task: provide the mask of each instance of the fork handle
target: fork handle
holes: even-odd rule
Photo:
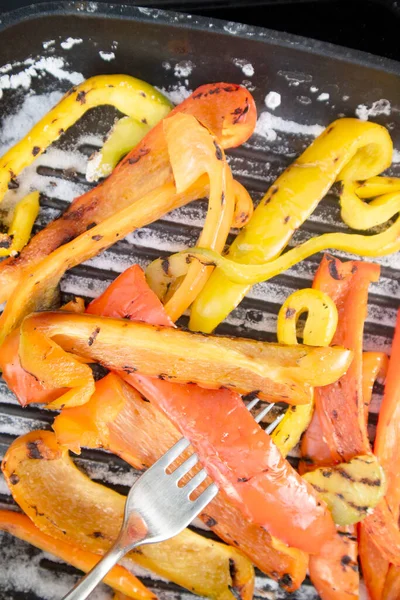
[[[85,600],[89,595],[107,574],[126,553],[132,546],[129,548],[123,548],[117,542],[92,569],[85,575],[63,599],[64,600]]]

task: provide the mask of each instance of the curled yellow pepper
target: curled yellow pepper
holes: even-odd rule
[[[149,285],[163,303],[166,303],[165,307],[168,313],[173,311],[174,319],[178,318],[189,305],[192,298],[197,296],[204,282],[199,282],[195,287],[187,280],[183,280],[188,273],[190,262],[183,259],[178,259],[159,258],[150,263],[146,270],[146,278]],[[222,204],[218,201],[215,206],[209,205],[206,221],[199,240],[199,245],[206,246],[216,239],[218,245],[222,250],[226,234],[226,229],[221,234],[220,225]],[[241,228],[249,221],[253,212],[253,202],[247,190],[237,181],[233,180],[232,184],[235,205],[232,221],[232,227]],[[176,295],[180,288],[179,297],[185,297],[185,301],[177,310],[175,306],[178,299]],[[190,284],[190,296],[187,296],[187,291]],[[182,287],[182,279],[185,287]]]
[[[163,95],[150,85],[138,79],[125,75],[99,75],[86,80],[78,86],[73,88],[61,99],[59,103],[42,118],[20,142],[6,152],[0,160],[0,200],[2,199],[10,182],[21,173],[24,168],[28,166],[84,114],[91,108],[102,105],[111,105],[123,113],[140,121],[145,118],[149,126],[153,126],[161,120],[171,109],[171,104]]]
[[[276,260],[291,238],[295,230],[307,219],[335,181],[351,181],[364,180],[379,174],[391,164],[393,145],[388,131],[382,126],[369,122],[362,122],[356,119],[340,119],[331,124],[304,152],[298,159],[283,172],[269,189],[257,208],[250,222],[232,244],[227,255],[229,259],[238,263],[252,264],[256,265]],[[210,332],[237,306],[249,289],[253,281],[237,280],[235,285],[224,269],[216,269],[194,303],[191,312],[190,329]]]
[[[299,317],[307,313],[303,336],[303,341],[306,345],[319,346],[329,346],[335,333],[338,320],[338,315],[336,305],[328,295],[318,290],[312,289],[304,289],[295,292],[288,297],[279,311],[277,325],[277,334],[279,343],[293,345],[297,343],[296,325]],[[296,406],[292,406],[288,408],[284,417],[271,436],[283,456],[287,455],[300,440],[302,434],[308,426],[311,420],[314,407],[314,399],[310,403]]]
[[[384,256],[396,252],[400,249],[400,217],[397,217],[396,221],[383,232],[372,235],[349,234],[343,233],[328,233],[311,239],[297,247],[292,249],[274,260],[259,265],[241,264],[223,257],[215,252],[207,249],[194,248],[183,252],[205,262],[209,265],[217,266],[226,279],[238,284],[249,286],[262,281],[268,280],[308,257],[316,253],[331,249],[339,250],[370,257]],[[213,305],[212,298],[214,290],[209,288],[202,291],[203,299],[209,298]],[[351,183],[347,183],[345,187],[355,185]]]
[[[344,222],[353,229],[364,230],[383,224],[389,220],[400,211],[400,179],[379,177],[376,177],[360,184],[356,182],[344,186],[340,197],[341,211],[341,216]],[[369,202],[364,202],[363,199],[375,198]]]
[[[116,122],[110,131],[101,149],[94,153],[90,158],[87,165],[86,178],[89,181],[97,181],[101,178],[108,176],[124,155],[137,145],[150,129],[150,125],[146,122],[142,122],[133,117],[123,117]]]

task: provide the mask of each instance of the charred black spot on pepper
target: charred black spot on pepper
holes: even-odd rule
[[[17,474],[16,473],[12,473],[10,476],[9,480],[12,485],[15,485],[19,483],[19,478]]]
[[[328,478],[330,478],[332,475],[332,471],[328,470],[323,470],[322,473],[323,477]]]
[[[217,160],[221,160],[223,159],[223,155],[222,151],[220,147],[215,140],[213,141],[216,151],[215,153]]]
[[[254,400],[258,395],[260,392],[260,390],[255,390],[251,392],[241,397],[243,398],[241,399],[245,402]]]
[[[274,185],[274,186],[271,187],[270,192],[270,196],[272,196],[276,194],[279,190],[279,186]]]
[[[360,480],[361,483],[372,487],[379,487],[381,484],[382,483],[380,479],[378,479],[374,480],[366,477]]]
[[[249,478],[247,477],[239,477],[238,479],[237,477],[237,482],[248,482],[249,480]]]
[[[305,464],[312,465],[314,464],[314,462],[312,458],[306,455],[302,457],[302,460]]]
[[[100,241],[103,237],[102,235],[94,235],[96,236],[92,236],[92,240],[96,241]]]
[[[86,92],[83,90],[82,90],[77,94],[76,101],[78,102],[82,105],[86,103]]]
[[[169,379],[169,375],[164,373],[159,373],[161,374],[158,374],[157,378],[161,380],[164,380]]]
[[[224,205],[225,203],[225,195],[224,191],[222,191],[221,196],[221,205]]]
[[[290,216],[286,216],[284,219],[284,224],[287,224],[289,221],[291,217]]]
[[[136,372],[137,370],[136,368],[128,365],[125,365],[122,370],[128,374],[132,374]]]
[[[325,133],[325,135],[328,135],[333,129],[334,128],[332,124],[330,127],[329,126]]]
[[[338,272],[336,259],[332,258],[328,258],[328,269],[330,274],[333,279],[337,280],[341,280],[343,278],[342,277],[339,272]]]
[[[232,581],[234,582],[236,578],[237,574],[237,567],[235,562],[233,559],[229,558],[229,571]]]
[[[323,488],[315,484],[313,484],[313,488],[320,493],[326,493],[324,492],[328,491]]]
[[[286,573],[278,580],[279,585],[286,587],[290,587],[292,584],[293,583],[291,575],[287,573]]]
[[[354,478],[346,471],[344,469],[338,468],[337,471],[338,474],[342,477],[348,480],[354,481]]]
[[[141,91],[139,93],[142,97],[146,98],[147,97],[145,92]]]
[[[200,92],[192,97],[194,98],[192,99],[196,99],[196,100],[202,97],[204,95],[202,94],[204,93]]]
[[[39,444],[39,440],[31,442],[28,442],[26,446],[27,448],[27,452],[28,458],[33,459],[43,459],[43,456],[40,451]]]
[[[91,535],[91,537],[96,538],[100,538],[104,539],[105,537],[105,535],[100,531],[94,531]]]
[[[338,418],[338,414],[336,410],[333,410],[332,412],[332,416],[335,420],[336,419]]]
[[[285,314],[285,318],[288,319],[292,318],[295,315],[296,311],[295,309],[288,307],[286,310]]]
[[[64,133],[64,129],[62,128],[61,127],[58,131],[58,135],[60,136]]]
[[[161,263],[161,264],[162,269],[167,276],[169,273],[169,260],[167,259],[163,259]]]
[[[339,159],[339,157],[335,157],[333,161],[333,163],[336,163]]]
[[[97,223],[95,222],[90,223],[89,225],[87,225],[86,229],[87,231],[91,229],[97,225]]]
[[[33,156],[37,156],[37,153],[38,155],[40,151],[40,147],[38,146],[34,146],[32,149],[32,154]]]
[[[141,121],[142,123],[147,125],[148,123],[147,119],[146,118],[142,118]]]
[[[18,183],[15,179],[11,179],[8,184],[8,189],[17,189],[19,188],[19,184]]]
[[[229,93],[231,92],[235,92],[237,90],[238,86],[224,86],[222,89],[227,92]]]
[[[88,346],[92,346],[94,342],[100,331],[100,328],[98,327],[96,327],[91,335],[88,340]]]
[[[297,406],[295,405],[291,407],[291,412],[296,412],[297,408]]]
[[[192,260],[190,256],[191,255],[187,255],[185,258],[186,265],[187,264],[191,264],[191,260]]]

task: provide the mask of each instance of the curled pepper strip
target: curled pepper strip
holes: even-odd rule
[[[375,178],[374,182],[370,186],[356,182],[344,186],[340,196],[341,212],[341,216],[343,220],[349,227],[359,230],[366,230],[384,223],[388,221],[400,211],[400,180],[385,178],[381,184],[376,181],[380,178]],[[361,190],[364,192],[362,198],[358,195]],[[364,199],[369,199],[375,198],[369,202],[365,202]]]
[[[44,533],[25,515],[12,511],[0,510],[0,529],[31,544],[44,551],[54,555],[78,569],[84,572],[90,571],[100,559],[100,555],[82,549],[78,546],[53,537]],[[133,598],[137,600],[156,600],[156,596],[149,590],[131,573],[124,567],[116,564],[104,578],[106,584],[124,594],[126,598]]]
[[[122,522],[126,498],[113,490],[92,481],[74,465],[67,452],[58,445],[54,433],[47,431],[35,431],[18,438],[8,449],[2,464],[2,470],[14,499],[33,522],[43,533],[54,538],[56,543],[60,540],[88,552],[104,554],[117,538]],[[219,600],[235,600],[234,591],[240,589],[240,600],[252,600],[254,580],[254,570],[249,560],[236,549],[207,539],[187,529],[174,537],[164,542],[140,546],[126,556],[132,561],[200,595]]]
[[[193,267],[189,261],[170,257],[157,259],[146,268],[146,277],[148,284],[162,302],[166,304],[165,308],[170,315],[175,320],[182,314],[184,310],[198,294],[203,286],[203,277],[198,281],[194,287],[189,280],[185,280],[185,288],[180,289],[179,296],[185,295],[185,302],[180,306],[178,311],[174,308],[173,315],[170,314],[177,299],[172,300],[178,286],[182,285],[182,280]],[[249,220],[253,212],[253,202],[246,189],[237,181],[232,180],[235,205],[231,227],[242,228]],[[209,201],[209,207],[205,225],[199,239],[199,244],[207,246],[207,239],[215,240],[214,245],[223,248],[223,240],[226,236],[225,227],[222,231],[220,225],[221,202],[218,200],[214,208]],[[190,296],[186,295],[188,286],[190,286]],[[206,224],[209,218],[210,224]],[[206,235],[208,229],[210,232]]]
[[[400,216],[394,223],[381,233],[366,235],[339,233],[328,233],[313,238],[294,248],[277,258],[266,263],[258,265],[242,264],[228,259],[209,249],[195,248],[185,250],[181,254],[189,255],[217,266],[227,279],[236,284],[251,285],[268,280],[316,253],[334,249],[364,256],[373,257],[383,256],[397,252],[400,248]]]
[[[178,193],[182,193],[190,187],[202,175],[206,173],[210,182],[210,186],[207,216],[200,237],[201,243],[219,252],[223,249],[233,218],[235,202],[233,193],[232,176],[222,148],[208,130],[200,126],[192,115],[177,114],[172,118],[163,121],[164,133],[168,148],[171,166],[175,176],[175,183]],[[211,269],[198,263],[188,265],[188,270],[180,284],[166,303],[165,309],[170,318],[174,321],[178,319],[193,301],[206,282],[211,273]],[[168,272],[168,262],[164,261],[161,268]],[[196,159],[193,165],[194,147]],[[188,163],[192,168],[187,168]]]
[[[41,154],[84,114],[91,108],[101,105],[110,104],[123,113],[139,120],[145,119],[151,127],[168,114],[172,107],[169,101],[159,92],[155,88],[140,80],[126,75],[100,75],[91,78],[70,90],[51,111],[46,114],[20,142],[10,149],[0,160],[0,202],[6,192],[8,184],[14,179]]]
[[[283,266],[277,272],[287,268],[288,260],[279,263],[277,258],[290,240],[294,232],[310,215],[335,181],[348,181],[363,180],[379,174],[391,164],[393,145],[389,134],[385,128],[377,124],[361,122],[356,119],[340,119],[331,124],[304,152],[301,156],[280,175],[262,199],[246,229],[239,234],[228,251],[228,259],[236,262],[256,265],[269,262]],[[215,271],[192,307],[190,325],[191,329],[210,332],[237,306],[254,282],[252,278],[237,280],[231,278],[225,267]],[[322,236],[302,246],[306,251],[293,262],[318,251],[336,247],[335,242],[351,245],[351,240]]]
[[[44,229],[34,236],[18,257],[5,259],[0,265],[0,302],[7,300],[27,269],[31,268],[62,245],[77,237],[95,225],[114,215],[117,209],[121,210],[130,206],[151,192],[162,186],[175,183],[168,155],[168,150],[163,131],[163,123],[158,123],[144,138],[117,166],[110,177],[101,184],[76,199],[60,218],[52,222]],[[223,149],[242,144],[253,132],[256,120],[256,110],[253,98],[245,88],[232,84],[217,83],[202,86],[194,91],[192,95],[173,110],[167,118],[179,113],[192,114],[215,135]],[[155,216],[154,220],[180,204],[165,207],[164,213]],[[203,187],[202,195],[197,198],[208,195]],[[145,200],[151,204],[151,197]]]
[[[338,319],[337,309],[334,303],[328,295],[318,290],[310,289],[303,289],[295,292],[289,296],[282,306],[278,314],[277,329],[278,342],[285,344],[297,344],[296,323],[302,314],[307,313],[303,336],[303,341],[306,345],[329,346],[335,333]],[[310,423],[314,407],[314,399],[311,403],[289,407],[283,419],[271,435],[274,442],[284,457],[299,443],[302,434]]]

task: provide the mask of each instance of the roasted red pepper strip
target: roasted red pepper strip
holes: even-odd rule
[[[372,515],[368,516],[360,526],[360,534],[364,540],[364,549],[360,554],[362,567],[366,574],[366,582],[373,600],[386,596],[379,596],[383,583],[383,576],[389,569],[389,561],[400,567],[400,534],[398,525],[400,498],[400,476],[398,470],[400,458],[400,380],[398,372],[400,361],[400,313],[399,311],[385,385],[385,389],[379,416],[374,447],[374,452],[383,466],[386,474],[388,485],[384,501],[377,507]],[[387,593],[387,598],[396,598],[389,594],[389,589],[397,589],[397,570],[390,568],[390,577],[386,587]],[[375,555],[379,553],[381,557],[379,563],[379,579],[375,571]],[[368,548],[375,546],[375,554],[368,552]],[[386,566],[383,559],[387,560]]]
[[[9,258],[0,264],[0,302],[7,300],[27,267],[31,267],[60,246],[73,239],[95,224],[99,224],[117,211],[127,207],[156,188],[173,181],[173,177],[161,120],[119,164],[107,180],[77,199],[60,218],[54,221],[34,237],[17,258]],[[177,113],[184,113],[193,115],[215,134],[224,149],[240,145],[249,138],[253,131],[256,123],[256,110],[254,101],[250,93],[245,88],[235,84],[217,83],[202,86],[195,90],[191,96],[169,113],[169,117]]]
[[[383,557],[381,552],[372,540],[370,536],[366,531],[363,523],[359,523],[359,530],[358,541],[360,562],[361,564],[363,577],[371,600],[382,600],[382,594],[386,579],[389,569],[390,563]]]
[[[350,261],[344,263],[333,257],[325,255],[314,279],[313,287],[327,293],[334,301],[338,309],[339,323],[332,344],[341,344],[345,347],[353,350],[354,354],[353,360],[345,375],[337,382],[317,389],[315,393],[316,409],[321,425],[324,438],[329,446],[333,464],[349,460],[357,455],[369,453],[370,449],[366,425],[365,410],[362,393],[362,351],[364,322],[367,314],[368,288],[371,282],[378,280],[380,267],[371,263]]]
[[[181,436],[169,420],[153,405],[141,399],[133,388],[129,391],[115,374],[111,374],[96,384],[96,392],[88,403],[80,407],[65,409],[55,421],[54,428],[61,443],[76,452],[80,452],[80,446],[103,447],[118,455],[137,468],[149,467]],[[308,564],[308,555],[297,549],[288,547],[277,539],[272,538],[266,530],[243,519],[242,513],[219,495],[209,505],[201,517],[206,524],[225,541],[239,548],[263,571],[278,581],[283,588],[290,592],[299,588],[305,577]],[[139,266],[134,265],[119,276],[102,295],[90,303],[86,312],[113,317],[124,316],[134,320],[142,320],[155,325],[173,325],[156,295],[151,291]],[[195,402],[198,386],[189,386]],[[153,380],[154,387],[159,382]]]

